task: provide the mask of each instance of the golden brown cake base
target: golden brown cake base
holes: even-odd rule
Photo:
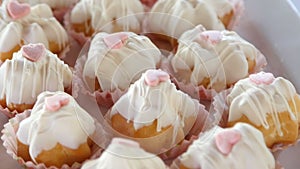
[[[7,52],[0,52],[0,59],[3,63],[6,59],[12,59],[13,53],[19,51],[20,48],[22,48],[18,45],[14,47],[14,48]]]
[[[7,108],[11,111],[12,111],[16,110],[19,114],[20,113],[28,109],[32,109],[34,105],[35,104],[15,104],[11,103],[7,104],[6,101],[5,97],[4,99],[0,100],[0,104],[3,108]]]
[[[225,27],[227,29],[229,28],[227,27],[231,24],[230,23],[232,20],[234,16],[234,12],[232,11],[222,17],[220,18],[219,18]]]
[[[269,129],[264,128],[261,124],[261,126],[257,126],[252,123],[244,114],[239,120],[231,122],[228,122],[227,126],[230,127],[234,126],[235,123],[240,122],[244,122],[250,124],[255,127],[263,133],[264,137],[266,143],[269,148],[272,148],[272,146],[278,143],[283,143],[283,144],[287,143],[292,143],[296,141],[298,137],[299,133],[299,122],[300,121],[296,120],[295,121],[290,118],[290,116],[289,112],[285,111],[286,112],[279,112],[278,115],[281,125],[281,129],[283,133],[283,136],[279,136],[273,119],[271,115],[269,113],[266,119],[269,125]],[[296,104],[297,109],[299,112],[300,108],[300,100],[298,96],[294,97]],[[296,111],[292,101],[288,101],[289,105],[292,111],[294,112]],[[296,117],[300,117],[300,114],[298,114],[294,113]]]
[[[120,133],[127,136],[135,138],[138,142],[140,140],[137,138],[153,138],[149,144],[141,144],[142,147],[148,151],[153,152],[160,152],[162,148],[171,146],[174,137],[175,137],[175,143],[179,142],[184,139],[184,134],[183,129],[179,129],[177,135],[177,136],[173,136],[173,126],[169,126],[164,128],[160,131],[158,133],[157,128],[157,120],[154,121],[151,125],[147,126],[145,126],[135,131],[134,124],[132,121],[128,122],[123,116],[118,113],[114,115],[113,115],[111,119],[111,123],[113,128]],[[163,136],[159,136],[160,134],[163,134]],[[154,136],[158,136],[156,139]]]
[[[176,52],[178,46],[178,42],[176,38],[161,34],[153,33],[146,33],[145,36],[147,36],[159,49],[163,50]]]
[[[29,146],[22,143],[17,139],[17,154],[20,158],[21,156],[25,162],[28,161],[32,161],[32,160],[29,153]]]

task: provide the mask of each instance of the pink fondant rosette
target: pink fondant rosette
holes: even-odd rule
[[[100,107],[104,107],[109,108],[118,100],[120,96],[124,94],[130,85],[140,77],[142,73],[149,69],[159,68],[162,56],[159,50],[147,37],[130,32],[121,32],[110,34],[102,32],[103,33],[97,33],[90,42],[85,45],[75,65],[73,84],[73,94],[76,98],[79,92],[87,93],[92,97],[96,98]]]
[[[238,81],[233,88],[220,92],[213,98],[212,105],[212,109],[219,112],[219,114],[223,113],[220,122],[220,126],[225,127],[229,127],[240,121],[241,122],[249,123],[259,129],[263,133],[266,140],[266,144],[273,153],[277,154],[289,147],[293,146],[298,143],[300,136],[298,122],[295,117],[299,117],[299,113],[295,110],[299,110],[300,100],[298,95],[292,83],[282,77],[274,77],[273,73],[263,72],[252,74],[248,77]],[[274,137],[269,136],[273,131]],[[286,113],[287,117],[282,116]]]
[[[16,136],[18,129],[19,131],[19,124],[30,116],[32,111],[31,110],[27,110],[22,113],[18,114],[14,117],[10,119],[8,123],[4,125],[4,129],[2,131],[2,135],[1,139],[3,140],[3,145],[6,149],[6,152],[22,166],[25,168],[40,169],[59,169],[55,166],[46,166],[46,164],[42,163],[38,163],[34,161],[25,161],[22,157],[18,156],[17,135]],[[100,125],[96,119],[95,122],[95,132],[90,137],[90,138],[93,142],[93,144],[91,148],[91,156],[87,159],[85,161],[98,158],[105,147],[107,147],[110,141],[110,134],[106,133],[103,126]],[[65,164],[60,167],[59,168],[64,169],[71,169],[69,168],[75,169],[75,168],[79,169],[83,163],[84,162],[80,163],[76,162],[70,166],[66,164]]]
[[[207,30],[201,25],[199,25],[194,28],[185,32],[178,40],[179,44],[177,51],[174,55],[170,55],[163,65],[163,69],[167,71],[172,75],[174,83],[177,85],[179,89],[187,93],[192,97],[199,100],[203,99],[206,100],[211,100],[215,94],[232,87],[238,80],[248,76],[250,74],[260,71],[266,64],[266,59],[253,45],[243,39],[236,33],[232,31],[222,30],[224,31]]]

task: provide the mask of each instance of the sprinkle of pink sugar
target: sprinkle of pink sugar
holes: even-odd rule
[[[216,145],[219,151],[225,155],[228,155],[231,151],[233,147],[236,143],[238,143],[241,138],[241,133],[239,131],[232,129],[226,129],[216,135],[215,139]]]
[[[113,138],[112,143],[113,144],[123,145],[126,146],[135,148],[139,148],[140,147],[138,143],[134,141],[126,139],[120,138]]]
[[[153,86],[151,87],[157,86],[160,82],[164,82],[168,80],[170,78],[168,73],[165,72],[161,70],[157,70],[151,69],[152,70],[147,70],[145,73],[145,81],[148,86]]]
[[[107,47],[111,49],[117,49],[121,48],[124,44],[124,43],[128,38],[128,34],[124,32],[120,32],[112,34],[111,34],[105,37],[104,36],[104,41]]]
[[[22,55],[27,59],[33,62],[35,62],[39,60],[42,56],[44,56],[46,50],[45,46],[41,43],[37,43],[39,44],[32,44],[24,45],[21,50],[22,50]]]
[[[55,95],[45,98],[45,105],[47,110],[52,111],[56,111],[60,109],[62,107],[68,104],[69,102],[69,98],[66,96],[58,95]]]
[[[256,74],[251,74],[249,77],[250,81],[251,81],[256,84],[258,85],[263,84],[264,84],[268,85],[272,83],[275,79],[274,75],[271,73],[260,72]]]
[[[7,5],[7,10],[12,19],[18,19],[26,16],[30,13],[30,9],[31,9],[29,4],[25,3],[20,3],[17,1],[10,1]]]
[[[221,41],[223,36],[221,32],[220,31],[212,30],[208,30],[210,31],[205,31],[201,33],[200,34],[200,38],[206,41],[208,41],[212,43],[212,44],[216,44],[220,42]]]

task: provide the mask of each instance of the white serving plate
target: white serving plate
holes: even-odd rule
[[[268,70],[272,72],[277,76],[282,76],[292,81],[296,87],[298,92],[300,92],[300,78],[297,76],[300,71],[300,15],[296,10],[291,1],[287,0],[245,0],[245,7],[246,5],[245,13],[241,19],[240,23],[235,30],[243,37],[255,45],[267,57],[268,63]],[[297,159],[300,155],[300,143],[298,145],[291,147],[279,154],[279,159],[282,165],[287,169],[295,169],[300,168],[300,160]],[[21,167],[5,153],[3,146],[0,146],[0,153],[1,169],[17,169]],[[3,124],[7,122],[7,119],[4,115],[0,114],[0,129],[2,129]],[[296,5],[300,5],[299,0],[294,0]]]

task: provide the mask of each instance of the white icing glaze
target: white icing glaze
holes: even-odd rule
[[[94,119],[83,109],[79,106],[73,97],[63,92],[58,91],[56,92],[48,92],[48,91],[40,94],[36,103],[32,110],[31,115],[27,118],[20,122],[19,128],[17,132],[17,137],[22,144],[29,145],[29,154],[33,159],[37,157],[43,150],[47,151],[55,147],[58,142],[62,145],[71,149],[75,149],[87,141],[88,136],[90,136],[94,133],[95,129]],[[55,112],[49,110],[45,108],[45,98],[55,95],[62,95],[69,98],[69,103],[65,105]]]
[[[122,31],[127,31],[134,30],[140,32],[143,16],[144,9],[142,3],[138,0],[113,0],[115,1],[107,0],[82,0],[78,2],[72,10],[70,19],[72,24],[85,24],[86,28],[92,27],[94,30],[108,32],[110,33],[115,32],[114,29],[115,26],[122,28]],[[116,19],[118,19],[115,24],[112,22]],[[86,22],[91,21],[90,25]]]
[[[229,116],[228,121],[231,122],[236,121],[241,118],[242,115],[246,116],[254,125],[258,126],[262,126],[267,129],[269,125],[267,121],[267,116],[271,115],[277,131],[278,135],[282,135],[281,121],[278,117],[278,113],[283,112],[288,112],[292,120],[300,122],[300,111],[297,107],[295,101],[295,97],[299,97],[297,94],[295,89],[291,82],[281,77],[277,77],[271,84],[261,84],[257,85],[248,78],[238,81],[235,85],[231,92],[227,97],[227,102],[230,107],[229,110]],[[290,100],[293,104],[294,108],[294,113],[288,103]]]
[[[31,7],[31,11],[28,15],[16,20],[12,19],[8,13],[6,7],[8,1],[4,1],[1,6],[0,11],[0,20],[1,24],[0,31],[0,52],[7,52],[14,48],[15,46],[24,44],[35,43],[39,42],[44,44],[48,48],[50,42],[54,42],[52,43],[58,44],[59,50],[63,50],[68,44],[68,37],[67,33],[60,23],[54,18],[51,10],[49,6],[45,4],[39,4]]]
[[[128,122],[132,121],[134,125],[135,131],[145,126],[151,125],[157,119],[157,131],[159,132],[163,128],[171,125],[176,126],[179,124],[180,128],[185,126],[184,120],[189,117],[196,116],[198,112],[198,107],[197,101],[193,100],[186,94],[176,89],[176,87],[169,79],[164,82],[160,82],[157,86],[150,86],[145,83],[145,72],[140,79],[130,86],[127,93],[125,94],[115,103],[110,112],[110,117],[118,113],[128,120]]]
[[[226,29],[218,17],[222,17],[229,12],[234,10],[233,5],[227,0],[172,0],[160,0],[155,4],[149,14],[148,21],[148,26],[149,32],[159,33],[173,37],[177,39],[181,36],[181,34],[187,30],[191,29],[195,26],[199,24],[204,25],[207,29],[220,30]]]
[[[86,162],[82,167],[82,169],[93,169],[97,168],[114,169],[120,168],[125,169],[165,169],[167,168],[164,163],[160,158],[153,154],[147,152],[140,148],[138,143],[130,140],[127,140],[118,138],[114,138],[111,143],[106,150],[98,159]],[[116,142],[121,140],[121,143]]]
[[[47,50],[44,56],[40,58],[37,62],[32,62],[24,57],[23,57],[21,49],[20,51],[14,54],[12,60],[8,60],[3,63],[0,68],[0,78],[2,79],[0,82],[0,98],[2,99],[6,98],[6,103],[23,104],[33,104],[36,100],[37,96],[44,91],[64,91],[64,89],[70,87],[72,78],[72,74],[71,70],[67,64],[62,61],[54,54]]]
[[[105,43],[103,39],[110,34],[104,33],[99,33],[95,35],[92,41],[88,54],[88,58],[85,64],[83,72],[83,76],[92,89],[93,88],[96,76],[103,91],[113,91],[117,88],[124,90],[128,88],[130,84],[137,80],[141,75],[144,72],[148,69],[155,69],[159,63],[161,59],[161,54],[159,50],[147,37],[134,34],[135,33],[127,32],[128,36],[127,40],[125,40],[124,45],[119,49],[109,49]]]
[[[251,44],[243,39],[236,33],[232,31],[217,31],[217,34],[220,34],[216,42],[212,42],[204,38],[203,34],[207,32],[201,25],[200,25],[184,33],[180,38],[177,52],[171,61],[172,67],[180,79],[186,77],[186,83],[191,83],[194,85],[198,85],[206,78],[210,78],[210,83],[207,88],[213,88],[217,90],[221,90],[241,79],[249,75],[248,68],[249,70],[247,59],[258,64],[258,59],[262,57],[262,54]],[[179,73],[183,71],[190,74],[187,76]]]
[[[50,6],[51,8],[56,9],[62,8],[66,8],[70,7],[78,1],[79,0],[17,0],[21,3],[29,3],[31,5],[35,5],[39,4],[44,3]]]
[[[253,127],[247,124],[243,123],[237,123],[233,128],[241,133],[241,139],[235,144],[230,153],[231,154],[226,155],[222,154],[218,149],[215,142],[215,136],[224,130],[218,126],[215,127],[201,135],[199,139],[195,140],[185,153],[179,158],[181,163],[185,166],[189,168],[215,169],[219,168],[226,169],[240,169],[242,165],[244,169],[250,169],[258,168],[263,169],[275,169],[275,161],[273,156],[267,147],[266,147],[262,133]]]

